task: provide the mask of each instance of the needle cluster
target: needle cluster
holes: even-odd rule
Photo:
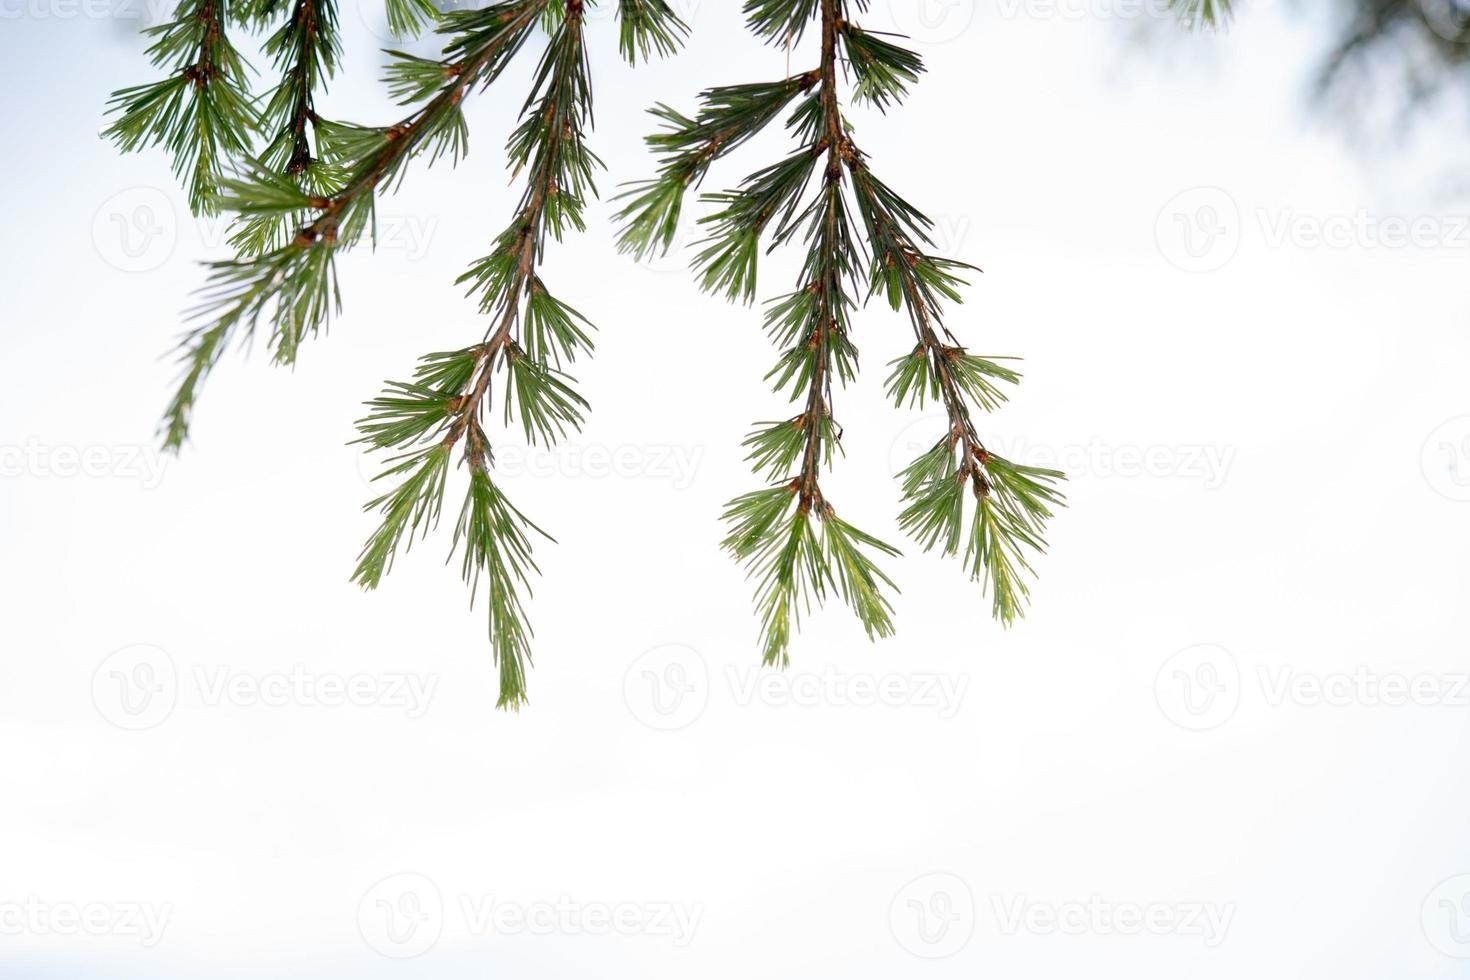
[[[871,639],[892,634],[892,581],[877,564],[898,550],[840,517],[820,480],[840,452],[842,429],[834,417],[834,387],[846,386],[859,372],[852,325],[862,305],[875,295],[906,314],[913,332],[910,351],[893,362],[887,392],[900,407],[932,400],[942,405],[950,424],[944,436],[900,474],[900,527],[925,549],[963,557],[966,566],[991,594],[996,617],[1009,624],[1024,608],[1029,560],[1043,550],[1045,522],[1061,502],[1061,473],[1004,460],[983,446],[975,418],[998,407],[1020,375],[1003,358],[980,356],[960,345],[943,322],[946,304],[960,303],[966,265],[934,254],[930,219],[876,175],[844,112],[844,103],[865,103],[885,113],[900,105],[925,68],[919,54],[856,23],[864,0],[748,0],[744,8],[750,30],[769,43],[794,47],[809,30],[817,35],[817,65],[781,80],[707,89],[691,117],[662,104],[652,110],[664,127],[647,141],[659,158],[657,174],[623,193],[621,248],[640,257],[671,246],[686,196],[703,180],[711,164],[781,117],[794,146],[787,155],[756,170],[731,190],[700,195],[711,212],[699,220],[708,235],[694,247],[693,269],[703,289],[747,304],[756,298],[760,255],[781,247],[798,248],[805,255],[794,289],[766,301],[764,323],[780,354],[766,378],[798,410],[792,416],[758,424],[745,441],[748,462],[769,485],[737,497],[727,505],[724,547],[750,570],[766,664],[785,665],[799,615],[834,593],[851,607]]]

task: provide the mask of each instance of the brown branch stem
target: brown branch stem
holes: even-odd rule
[[[471,57],[445,64],[446,75],[455,80],[419,110],[387,130],[388,142],[371,167],[335,196],[326,201],[321,215],[298,232],[293,242],[300,247],[309,247],[324,238],[331,240],[343,210],[362,193],[372,191],[390,168],[408,154],[422,133],[424,124],[437,112],[459,103],[476,80],[480,72],[518,31],[533,22],[545,7],[547,0],[528,0],[510,19],[515,25],[506,29],[498,39]]]
[[[471,424],[479,415],[487,397],[499,354],[513,355],[522,297],[532,284],[548,196],[556,193],[554,164],[566,135],[562,127],[553,126],[531,173],[535,182],[528,187],[526,199],[516,219],[515,272],[505,291],[499,320],[479,347],[477,368],[472,385],[456,406],[456,417],[442,443],[451,449],[468,431],[472,437],[466,453],[472,468],[482,470],[486,454]],[[569,33],[580,47],[584,13],[583,0],[568,0],[562,30]],[[554,116],[558,103],[548,102],[547,111]]]
[[[824,419],[830,410],[830,379],[828,374],[830,355],[830,335],[834,325],[833,306],[836,275],[824,274],[814,285],[820,294],[817,318],[810,341],[813,359],[809,392],[802,423],[806,428],[802,468],[798,478],[799,508],[804,514],[815,507],[820,515],[827,510],[818,482]],[[824,118],[827,159],[823,191],[828,197],[825,220],[827,246],[832,249],[836,243],[837,195],[841,194],[843,137],[841,112],[837,94],[837,68],[836,45],[839,22],[838,0],[821,0],[821,29],[820,96]]]

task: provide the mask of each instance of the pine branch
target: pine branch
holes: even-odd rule
[[[385,0],[384,7],[389,30],[396,37],[415,37],[427,26],[438,20],[441,16],[439,11],[430,0]]]
[[[227,0],[182,0],[170,21],[147,30],[145,34],[156,39],[146,52],[154,65],[169,72],[163,80],[117,90],[108,101],[108,114],[117,117],[102,133],[126,153],[160,145],[172,153],[174,175],[186,183],[191,211],[197,215],[219,212],[218,192],[229,159],[246,153],[261,124],[248,91],[248,66],[227,35]]]
[[[584,44],[583,0],[569,0],[550,20],[550,35],[507,152],[516,171],[525,175],[525,187],[511,224],[496,238],[494,249],[461,277],[491,320],[484,342],[469,349],[425,358],[412,382],[390,383],[358,425],[362,443],[395,454],[383,477],[400,479],[396,489],[368,503],[383,521],[363,549],[354,579],[367,588],[375,587],[390,566],[400,541],[410,542],[413,531],[437,517],[443,482],[419,476],[458,449],[470,472],[468,492],[454,532],[451,554],[463,544],[461,570],[473,600],[482,575],[485,580],[491,646],[501,674],[498,706],[517,710],[525,702],[531,631],[522,602],[532,570],[531,532],[547,536],[506,499],[489,475],[495,460],[486,428],[496,376],[502,377],[502,419],[507,427],[518,421],[528,442],[550,446],[581,426],[587,406],[559,365],[591,349],[588,320],[551,295],[537,272],[548,232],[558,240],[567,228],[581,229],[596,159],[583,142],[591,121],[590,71]]]
[[[280,175],[311,197],[326,198],[340,188],[344,174],[312,146],[323,142],[321,128],[325,123],[316,112],[314,100],[337,70],[341,56],[335,0],[294,0],[279,28],[264,41],[263,50],[280,73],[280,81],[267,95],[261,123],[267,142],[258,159],[241,163],[235,177],[224,180],[228,205],[235,208],[229,241],[239,257],[254,257],[280,248],[288,242],[293,231],[311,219],[310,209],[286,210],[251,208],[257,190],[238,177],[258,172],[268,175],[267,184]],[[283,0],[274,0],[255,11],[257,20],[266,19]],[[269,197],[269,186],[258,190]]]
[[[323,331],[336,307],[334,260],[338,250],[351,247],[371,229],[377,193],[400,180],[408,160],[426,154],[430,164],[447,153],[455,162],[466,150],[467,128],[459,105],[468,93],[495,80],[526,40],[551,0],[508,0],[483,9],[447,14],[439,30],[449,36],[443,60],[432,63],[440,87],[434,92],[414,91],[403,101],[424,103],[395,125],[376,129],[315,121],[318,139],[325,137],[323,156],[344,174],[339,190],[329,196],[314,195],[262,163],[248,164],[236,176],[222,181],[221,200],[225,209],[239,215],[245,228],[259,229],[301,214],[309,215],[287,242],[260,254],[212,264],[204,302],[195,312],[207,318],[180,341],[181,382],[160,426],[165,449],[178,450],[186,438],[200,388],[229,344],[249,341],[259,320],[266,317],[273,327],[270,348],[277,363],[294,364],[300,340]],[[250,284],[241,295],[224,294],[243,303],[217,302],[210,290],[219,282]],[[390,81],[424,68],[403,55],[390,71]],[[334,303],[299,303],[300,296],[321,296],[331,292]]]
[[[908,312],[917,344],[909,355],[894,362],[887,389],[900,406],[939,400],[950,419],[950,433],[900,474],[905,500],[899,525],[923,547],[957,555],[963,543],[966,567],[991,591],[996,618],[1008,624],[1024,607],[1029,556],[1042,550],[1044,525],[1062,499],[1055,487],[1062,473],[1010,463],[988,451],[978,437],[973,413],[996,410],[1020,375],[1002,362],[966,352],[942,322],[943,304],[960,301],[965,264],[930,254],[929,219],[875,177],[851,136],[839,96],[839,63],[844,64],[853,81],[852,98],[885,111],[901,102],[924,68],[917,54],[852,22],[846,0],[748,0],[744,8],[751,30],[771,43],[792,43],[814,23],[821,31],[819,69],[777,83],[708,90],[694,119],[662,105],[653,110],[666,126],[647,141],[660,156],[658,176],[626,191],[620,247],[641,257],[667,248],[674,239],[684,196],[716,159],[761,130],[800,96],[784,125],[800,143],[795,153],[750,175],[736,190],[702,197],[719,208],[703,221],[710,233],[698,246],[693,263],[703,289],[747,302],[755,298],[760,251],[802,242],[807,252],[797,289],[768,303],[765,330],[783,352],[766,379],[804,406],[796,418],[761,425],[746,438],[747,461],[777,485],[739,497],[727,506],[725,547],[755,578],[765,663],[784,665],[799,613],[834,589],[854,608],[871,638],[892,633],[891,608],[882,591],[893,586],[868,554],[897,555],[894,549],[838,519],[821,488],[820,475],[840,447],[841,429],[832,419],[832,380],[844,385],[857,375],[857,354],[849,335],[860,288]],[[975,500],[968,536],[964,530],[967,491]]]
[[[619,236],[619,249],[641,260],[659,252],[666,253],[675,236],[685,193],[699,184],[711,163],[735,149],[770,122],[793,98],[810,90],[820,79],[820,71],[814,70],[782,81],[712,88],[701,93],[701,108],[692,119],[661,103],[649,112],[666,123],[663,131],[646,137],[647,145],[661,156],[657,178],[631,184],[617,199],[629,201],[615,216],[624,224]]]
[[[620,247],[641,257],[667,248],[674,238],[685,193],[700,182],[713,162],[748,140],[799,99],[785,126],[800,142],[792,154],[751,174],[735,191],[703,195],[719,209],[701,221],[709,230],[693,261],[704,289],[748,302],[756,296],[758,259],[765,238],[775,247],[801,243],[807,252],[795,290],[768,303],[765,315],[766,332],[783,351],[766,379],[802,406],[796,418],[758,426],[745,441],[752,468],[777,484],[731,500],[724,516],[731,529],[723,544],[756,581],[756,605],[762,628],[763,662],[773,665],[789,664],[789,641],[803,609],[835,592],[855,611],[871,639],[892,634],[892,607],[883,590],[894,585],[876,566],[870,554],[897,555],[896,550],[840,519],[822,489],[819,476],[840,448],[841,429],[832,416],[833,378],[844,385],[856,375],[857,353],[848,335],[863,263],[849,214],[843,164],[851,150],[838,99],[838,40],[843,24],[837,0],[820,3],[821,54],[819,67],[778,82],[713,88],[701,94],[701,107],[693,119],[663,105],[653,110],[667,125],[647,141],[660,155],[659,175],[626,191]],[[772,39],[798,37],[819,6],[802,0],[752,0],[745,9],[753,30]]]
[[[688,26],[673,10],[665,0],[620,0],[618,9],[620,32],[619,43],[620,51],[629,63],[635,63],[640,58],[646,62],[654,56],[668,57],[674,54],[688,34]]]
[[[461,549],[461,576],[469,587],[472,604],[485,577],[489,635],[500,674],[499,706],[515,709],[525,702],[525,671],[530,662],[529,635],[521,593],[529,594],[528,574],[536,569],[531,553],[530,533],[547,536],[507,500],[488,473],[492,460],[489,440],[481,424],[490,384],[502,346],[485,345],[423,357],[412,382],[390,382],[382,395],[367,404],[371,412],[357,423],[362,444],[392,454],[384,471],[376,479],[393,483],[393,488],[369,501],[364,509],[377,512],[381,522],[362,548],[352,581],[374,590],[391,569],[400,547],[405,551],[436,527],[442,508],[453,453],[458,446],[470,473],[466,495],[452,536],[451,557]]]
[[[342,60],[335,0],[234,0],[183,0],[172,22],[157,29],[150,55],[171,77],[114,94],[112,111],[120,115],[107,132],[125,151],[160,143],[174,152],[176,171],[189,173],[194,210],[231,213],[234,259],[213,263],[178,349],[180,380],[159,427],[163,445],[177,451],[186,440],[202,386],[227,349],[262,334],[275,362],[293,364],[304,340],[323,331],[341,306],[334,270],[337,253],[374,234],[376,199],[399,185],[412,159],[459,161],[468,150],[462,100],[496,81],[539,28],[549,35],[506,155],[525,186],[510,223],[462,277],[490,321],[481,344],[423,358],[410,382],[389,382],[358,423],[360,442],[390,454],[381,476],[392,487],[366,504],[379,520],[359,555],[352,579],[365,588],[377,588],[397,557],[437,526],[452,467],[468,467],[468,488],[450,542],[474,603],[483,580],[492,650],[500,670],[500,708],[524,704],[531,632],[523,605],[532,571],[531,537],[542,532],[508,501],[491,477],[494,457],[486,426],[499,377],[503,423],[520,427],[529,442],[548,446],[580,427],[588,406],[562,368],[592,349],[590,320],[550,293],[538,270],[547,239],[582,230],[598,160],[584,142],[592,123],[590,66],[584,40],[585,0],[507,0],[439,16],[431,0],[384,0],[390,28],[402,36],[435,21],[446,42],[438,59],[391,51],[386,88],[408,113],[392,126],[366,126],[322,118],[315,104]],[[618,0],[620,52],[629,62],[673,54],[689,30],[666,0]],[[243,78],[248,68],[225,37],[226,22],[254,31],[272,28],[262,48],[279,76],[257,115]]]
[[[1007,398],[999,383],[1018,384],[1021,375],[994,359],[976,356],[961,348],[940,319],[944,300],[959,302],[960,264],[923,252],[929,221],[874,177],[860,153],[854,153],[850,168],[872,255],[871,290],[885,294],[893,308],[906,309],[918,343],[913,352],[894,362],[888,383],[889,394],[900,407],[931,396],[943,404],[950,424],[947,435],[900,474],[906,504],[899,524],[926,549],[956,555],[964,516],[962,489],[969,484],[977,501],[965,557],[973,578],[983,581],[991,595],[995,618],[1007,625],[1023,612],[1028,590],[1020,573],[1030,569],[1027,553],[1044,551],[1044,524],[1064,499],[1054,485],[1066,478],[1060,471],[1015,465],[987,451],[977,433],[972,410],[994,411]]]
[[[275,61],[282,74],[281,81],[270,95],[263,117],[267,130],[274,137],[260,158],[273,169],[299,175],[306,173],[315,162],[309,131],[316,118],[315,95],[335,73],[341,56],[335,0],[297,0],[291,13],[281,28],[265,42],[263,51]]]

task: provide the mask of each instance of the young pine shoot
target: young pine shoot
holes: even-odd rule
[[[877,558],[897,556],[896,549],[840,518],[819,483],[840,445],[842,431],[833,418],[833,380],[844,386],[858,371],[850,324],[860,305],[875,294],[906,314],[913,331],[912,351],[894,362],[887,391],[899,407],[936,400],[950,421],[946,435],[902,472],[900,527],[924,549],[958,557],[991,595],[995,616],[1007,625],[1024,610],[1030,558],[1043,550],[1045,522],[1062,502],[1060,472],[1010,463],[987,450],[978,437],[974,416],[997,409],[1020,376],[1000,358],[975,356],[957,343],[942,321],[944,304],[960,302],[965,265],[933,254],[929,219],[876,177],[843,112],[841,88],[850,84],[850,99],[886,112],[901,103],[925,67],[917,53],[859,26],[852,17],[867,9],[863,0],[748,0],[744,8],[750,30],[769,43],[794,46],[809,29],[819,36],[818,65],[777,81],[707,89],[692,118],[663,105],[651,110],[664,127],[647,141],[659,158],[657,175],[623,193],[621,249],[640,257],[668,249],[675,237],[686,194],[700,183],[713,163],[783,115],[795,150],[749,175],[735,190],[701,195],[714,210],[700,221],[708,236],[695,246],[694,271],[703,289],[747,303],[755,299],[760,254],[781,247],[800,247],[805,255],[796,288],[767,302],[764,326],[781,353],[766,379],[800,408],[793,418],[761,423],[745,440],[748,462],[772,485],[733,499],[724,515],[731,529],[723,544],[755,580],[764,663],[785,665],[798,615],[835,592],[853,609],[871,639],[892,633],[891,580],[876,566]]]

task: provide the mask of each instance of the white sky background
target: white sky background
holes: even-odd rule
[[[1470,954],[1467,843],[1466,548],[1470,526],[1466,201],[1459,115],[1395,150],[1354,146],[1307,99],[1329,19],[1257,5],[1224,36],[1193,36],[1123,18],[1050,13],[1051,6],[876,3],[867,24],[913,31],[931,72],[892,119],[861,113],[857,137],[882,177],[938,220],[941,248],[986,270],[950,323],[977,352],[1024,355],[1026,381],[984,429],[998,450],[1042,464],[1060,455],[1072,478],[1027,620],[1004,632],[958,565],[910,549],[886,567],[901,586],[897,637],[872,646],[840,605],[806,620],[789,674],[761,690],[748,584],[718,548],[720,504],[755,485],[738,446],[750,423],[786,411],[760,380],[774,357],[753,311],[698,294],[676,259],[641,268],[613,252],[608,203],[594,206],[588,234],[551,249],[546,281],[599,325],[597,356],[575,372],[594,410],[583,434],[552,457],[505,449],[507,493],[560,541],[540,548],[530,708],[499,714],[483,618],[443,559],[450,527],[402,560],[377,595],[349,584],[368,489],[349,439],[360,402],[426,352],[465,345],[484,328],[451,281],[504,224],[514,203],[500,152],[529,69],[523,64],[470,108],[472,155],[457,169],[416,167],[380,209],[386,241],[342,261],[345,312],[289,373],[231,356],[209,384],[184,458],[161,461],[150,445],[173,369],[162,359],[221,232],[190,219],[161,152],[120,157],[97,137],[106,93],[149,77],[131,21],[68,14],[60,0],[5,0],[0,69],[8,83],[0,351],[0,594],[6,614],[0,673],[0,977],[548,977],[1452,977]],[[634,73],[619,64],[610,20],[592,34],[603,191],[648,172],[643,108],[659,98],[689,110],[700,87],[780,76],[787,58],[741,33],[735,5],[701,0],[682,56]],[[897,542],[895,471],[937,423],[885,404],[883,363],[909,349],[907,327],[876,307],[857,320],[865,376],[836,399],[847,452],[829,483],[844,517]],[[298,671],[321,678],[428,684],[423,705],[260,704],[247,687]],[[369,123],[392,117],[375,79],[380,13],[343,10],[348,60],[325,111]],[[122,713],[109,679],[144,662],[176,680],[142,717]],[[476,918],[488,901],[505,916],[558,903],[584,917],[535,936]],[[101,914],[103,935],[66,934],[25,917],[37,907]],[[717,190],[774,157],[778,139],[753,143],[710,178]],[[1418,217],[1430,243],[1386,248],[1360,229]],[[406,891],[426,910],[418,932],[385,932],[381,898],[403,912]],[[124,924],[131,902],[167,917],[156,944]],[[886,681],[899,704],[856,704],[851,685]],[[593,935],[598,909],[629,917],[631,935]],[[762,296],[788,287],[789,260],[765,268]],[[1416,682],[1427,705],[1386,703],[1396,682]],[[669,909],[697,918],[691,941],[662,927]],[[68,450],[85,451],[101,473],[66,475]],[[1313,245],[1311,228],[1349,229],[1346,243]]]

